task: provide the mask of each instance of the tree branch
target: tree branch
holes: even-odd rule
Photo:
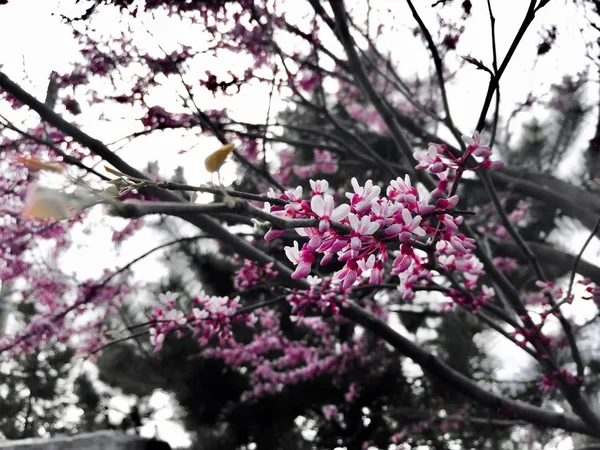
[[[575,264],[576,257],[570,254],[557,249],[554,247],[546,244],[534,242],[527,242],[528,246],[538,259],[547,264],[556,265],[566,271],[572,268]],[[600,267],[583,260],[579,260],[577,267],[577,272],[583,276],[591,279],[596,283],[600,284]],[[522,254],[518,246],[513,242],[496,240],[492,240],[495,247],[499,250],[501,254],[505,254],[516,258]]]
[[[334,13],[337,28],[340,41],[344,47],[355,77],[371,102],[381,116],[389,130],[403,160],[410,162],[412,158],[412,147],[396,121],[393,111],[389,109],[386,103],[376,91],[364,70],[364,68],[355,48],[355,44],[348,27],[343,0],[329,0]]]
[[[427,372],[448,383],[448,385],[479,404],[488,407],[492,410],[503,414],[508,418],[512,417],[522,419],[537,425],[548,426],[595,436],[600,436],[600,430],[588,427],[582,420],[571,414],[557,412],[544,408],[539,408],[523,402],[509,399],[495,394],[481,387],[473,381],[462,374],[454,370],[441,360],[432,355],[401,335],[366,311],[352,303],[341,309],[341,314],[362,326],[392,345],[398,352],[410,358]]]

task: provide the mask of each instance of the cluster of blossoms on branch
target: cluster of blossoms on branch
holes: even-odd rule
[[[263,267],[259,267],[254,261],[248,260],[244,260],[243,265],[236,271],[234,279],[234,286],[236,290],[243,291],[265,282],[265,280],[277,277],[279,273],[273,269],[273,263],[269,263]]]
[[[266,309],[259,309],[252,313],[240,313],[239,297],[233,298],[201,295],[193,299],[191,313],[185,314],[177,306],[177,294],[167,293],[162,296],[166,307],[154,309],[150,328],[150,339],[156,351],[160,351],[167,335],[174,333],[181,336],[188,329],[198,341],[204,347],[213,339],[217,339],[220,344],[203,349],[203,356],[220,359],[232,367],[251,369],[251,388],[243,395],[242,400],[247,401],[281,390],[285,385],[295,384],[321,376],[339,376],[357,365],[367,368],[371,357],[365,351],[365,339],[357,336],[349,342],[340,345],[332,331],[332,327],[321,317],[306,317],[300,314],[291,317],[296,327],[310,333],[315,342],[309,344],[304,340],[291,339],[282,332],[277,311]],[[234,339],[233,323],[243,324],[254,329],[254,338],[249,342]],[[291,301],[301,294],[291,294]],[[335,322],[343,321],[342,317],[336,316]]]
[[[336,159],[332,153],[326,150],[318,149],[314,149],[314,159],[311,164],[303,165],[299,165],[295,160],[294,152],[290,151],[283,151],[279,153],[280,161],[280,166],[273,176],[282,184],[288,187],[294,175],[299,179],[304,180],[308,179],[318,174],[322,174],[327,175],[336,173],[338,170],[338,164]]]
[[[352,368],[358,367],[368,371],[369,363],[375,358],[375,352],[366,352],[364,337],[355,337],[348,342],[340,343],[334,334],[332,326],[321,317],[292,317],[296,326],[303,330],[312,339],[291,339],[282,332],[279,314],[273,310],[256,310],[256,334],[250,343],[231,341],[228,346],[210,348],[203,351],[204,356],[219,358],[232,367],[250,369],[250,389],[243,394],[242,401],[250,401],[259,397],[280,391],[287,385],[291,385],[324,376],[337,382]]]
[[[475,170],[479,168],[494,170],[504,167],[502,161],[490,159],[492,152],[489,146],[489,142],[478,133],[480,132],[475,132],[473,137],[463,136],[463,139],[467,147],[466,151],[461,154],[456,154],[452,151],[444,144],[431,143],[427,151],[415,152],[414,156],[419,162],[416,168],[422,170],[426,170],[439,176],[441,185],[438,189],[442,188],[440,192],[444,192],[445,183],[441,183],[447,181],[448,173],[448,169],[467,169],[466,164],[470,157],[475,157],[479,164],[468,169]]]
[[[336,202],[326,180],[310,180],[310,199],[304,199],[302,186],[281,194],[279,198],[288,202],[284,205],[265,205],[269,213],[287,220],[318,219],[318,227],[296,227],[297,232],[307,240],[300,246],[298,242],[285,248],[286,256],[296,267],[292,279],[305,278],[318,262],[322,267],[334,259],[345,265],[333,276],[345,290],[366,278],[370,284],[380,284],[388,270],[391,275],[400,277],[399,289],[407,300],[414,296],[413,287],[422,282],[428,285],[435,271],[461,271],[467,289],[477,288],[477,278],[483,273],[481,263],[471,254],[475,247],[474,241],[458,231],[464,217],[452,214],[459,201],[457,194],[448,197],[450,172],[460,168],[464,170],[469,154],[483,159],[482,164],[469,170],[497,168],[500,164],[493,163],[485,164],[492,152],[476,132],[474,139],[466,137],[467,151],[458,159],[450,160],[444,152],[445,146],[430,146],[430,152],[414,154],[419,163],[417,169],[424,169],[439,177],[438,187],[434,193],[435,204],[424,200],[408,176],[390,181],[382,197],[382,188],[368,180],[361,186],[356,178],[352,179],[353,192],[346,193],[347,203]],[[493,297],[493,289],[483,286],[479,295],[469,297],[455,289],[450,291],[454,301],[476,308]],[[264,236],[267,241],[280,237],[285,231],[272,229]]]
[[[52,341],[67,344],[75,348],[83,355],[91,355],[104,345],[106,335],[103,333],[107,320],[116,313],[127,297],[135,293],[136,289],[132,284],[127,273],[117,279],[110,275],[100,280],[88,280],[75,286],[61,279],[62,274],[49,272],[45,274],[38,271],[32,272],[25,275],[31,280],[33,289],[23,301],[33,303],[37,314],[25,329],[12,336],[3,337],[0,341],[0,352],[3,358],[9,358],[24,352],[30,353],[38,349],[47,342]]]
[[[163,296],[166,300],[164,308],[158,307],[151,313],[150,339],[156,351],[160,351],[167,335],[173,332],[182,333],[184,329],[189,328],[195,337],[199,337],[200,344],[205,345],[210,340],[217,337],[222,347],[233,341],[233,335],[231,327],[234,321],[241,322],[252,327],[257,318],[252,314],[241,314],[239,310],[240,306],[240,297],[231,298],[227,297],[209,296],[202,294],[193,299],[191,311],[186,315],[176,304],[177,296],[168,293]]]
[[[339,307],[343,305],[346,299],[350,294],[350,290],[344,287],[334,278],[328,278],[322,279],[318,277],[308,276],[307,280],[310,286],[307,290],[295,290],[286,298],[292,306],[292,312],[301,316],[303,315],[305,310],[309,309],[316,308],[323,313],[330,312],[334,314],[339,313]]]

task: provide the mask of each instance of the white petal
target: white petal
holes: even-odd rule
[[[405,208],[402,212],[402,217],[405,225],[410,225],[412,221],[412,216],[409,210]]]
[[[358,218],[355,214],[351,213],[348,214],[348,219],[352,228],[352,229],[357,230],[360,222]]]
[[[375,255],[373,254],[371,254],[367,260],[366,262],[367,266],[371,268],[374,267],[375,261]]]
[[[331,220],[336,221],[340,221],[348,216],[350,210],[350,206],[347,204],[343,204],[341,205],[340,205],[334,209],[331,216]]]
[[[462,140],[468,145],[473,145],[475,144],[475,140],[471,137],[464,135],[460,137],[462,138]]]
[[[365,233],[367,235],[371,235],[376,232],[379,228],[380,227],[379,223],[375,222],[371,223],[370,223]]]
[[[298,263],[300,254],[297,241],[294,241],[294,247],[287,246],[285,247],[284,248],[285,253],[289,260],[293,263]]]
[[[325,203],[321,195],[316,195],[311,198],[311,210],[320,217],[324,216],[324,207]]]
[[[420,227],[416,227],[413,231],[414,234],[421,237],[426,235],[426,233],[424,229]]]

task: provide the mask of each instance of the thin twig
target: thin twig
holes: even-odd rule
[[[411,12],[424,36],[432,56],[443,105],[445,114],[444,122],[457,141],[461,143],[461,133],[456,128],[453,122],[445,85],[445,81],[443,71],[443,64],[430,32],[420,16],[413,3],[412,0],[406,0]]]
[[[7,119],[0,114],[1,123],[8,128],[14,131],[39,144],[44,145],[63,158],[63,161],[67,163],[78,167],[97,176],[101,179],[106,181],[109,178],[98,172],[93,168],[87,166],[80,160],[68,154],[58,147],[52,142],[38,137],[26,131],[21,129],[13,124]]]
[[[395,143],[400,156],[404,160],[410,164],[413,152],[412,147],[396,120],[393,110],[390,110],[384,101],[375,89],[367,75],[355,48],[355,43],[349,31],[343,0],[329,0],[334,13],[336,26],[341,44],[344,46],[350,65],[353,69],[354,75],[367,96],[385,123]],[[411,170],[411,175],[415,175],[413,170]]]
[[[487,0],[488,10],[490,21],[491,34],[493,59],[492,65],[494,73],[493,76],[496,76],[498,69],[497,44],[496,39],[496,33],[495,24],[496,20],[492,10],[491,4],[491,0]],[[500,87],[498,84],[496,91],[496,102],[490,140],[490,147],[493,147],[496,139],[497,129],[499,119],[500,97]]]
[[[567,299],[571,297],[573,287],[575,278],[577,272],[578,266],[587,247],[593,238],[598,232],[600,228],[600,216],[597,221],[595,226],[591,232],[574,260],[571,272],[567,294]]]

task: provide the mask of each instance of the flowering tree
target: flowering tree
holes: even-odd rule
[[[557,177],[556,165],[572,147],[588,108],[581,99],[586,76],[576,74],[553,87],[551,99],[526,98],[516,110],[502,113],[501,81],[524,37],[535,27],[542,30],[540,43],[528,53],[542,58],[554,48],[559,29],[538,19],[552,2],[545,0],[523,2],[521,23],[503,56],[497,49],[494,3],[437,1],[431,8],[405,1],[399,10],[414,17],[413,40],[423,44],[432,69],[418,76],[405,73],[393,53],[381,50],[394,24],[370,18],[388,8],[383,2],[248,0],[224,1],[89,1],[81,16],[65,18],[81,47],[80,58],[67,73],[52,73],[45,102],[39,101],[4,72],[0,76],[3,102],[12,107],[11,115],[2,116],[2,227],[1,278],[15,301],[35,303],[38,315],[20,331],[3,339],[0,349],[6,359],[56,342],[67,343],[88,356],[147,336],[155,352],[183,348],[229,372],[231,383],[241,377],[234,396],[221,399],[260,416],[253,406],[291,391],[297,393],[289,422],[300,416],[318,423],[318,445],[354,448],[467,440],[484,448],[494,440],[472,437],[480,424],[506,432],[529,448],[543,430],[599,438],[600,422],[597,393],[598,358],[586,336],[598,314],[582,323],[578,306],[597,303],[600,268],[581,257],[600,226],[600,204],[594,184],[599,125],[586,152],[589,170],[570,181]],[[189,138],[221,141],[201,157],[214,182],[205,185],[187,184],[183,168],[168,178],[156,164],[142,170],[123,157],[118,147],[86,132],[78,119],[83,110],[101,105],[100,119],[123,115],[137,118],[137,127],[125,142],[168,135],[173,148]],[[112,238],[115,246],[149,226],[174,236],[122,267],[84,281],[74,279],[39,254],[45,248],[57,262],[70,251],[73,231],[94,222],[89,216],[99,208],[129,221]],[[425,342],[416,333],[425,322],[401,326],[391,317],[396,312],[434,317],[428,327],[447,337],[449,327],[467,332],[466,344],[476,345],[475,336],[500,336],[540,371],[533,392],[507,389],[489,368],[489,359],[468,353],[460,365],[440,343]],[[147,313],[139,301],[157,287],[134,283],[131,268],[145,256],[175,245],[188,258],[198,254],[189,247],[198,241],[218,250],[220,256],[174,290],[157,295],[157,306]],[[490,80],[471,132],[459,129],[448,94],[455,80],[474,71]],[[462,56],[455,52],[477,9],[489,22],[491,54]],[[250,90],[264,92],[270,103],[265,117],[251,122],[236,118],[234,107],[218,108]],[[590,231],[580,249],[562,248],[548,239],[559,217],[572,219]],[[556,125],[550,129],[534,121],[527,122],[521,145],[511,142],[511,123],[529,109]],[[159,39],[143,26],[155,20],[193,33]],[[307,382],[332,387],[317,403],[300,402]],[[229,157],[236,162],[237,178],[231,187],[222,184],[223,166]],[[598,12],[596,2],[574,2],[587,16],[592,34]],[[103,30],[93,21],[102,14],[119,14],[119,27]],[[197,71],[206,56],[224,61],[222,70]],[[406,395],[374,390],[373,379],[406,390]],[[235,445],[259,442],[258,431],[249,431]],[[179,257],[179,272],[203,265]],[[218,272],[229,288],[205,275],[209,269]],[[200,202],[198,194],[213,194],[213,202]],[[261,441],[262,448],[277,448],[278,443]],[[426,25],[425,12],[439,21]],[[592,43],[581,51],[598,52]],[[365,398],[377,399],[360,409]],[[276,101],[287,106],[275,112]],[[413,417],[401,412],[409,405]]]

